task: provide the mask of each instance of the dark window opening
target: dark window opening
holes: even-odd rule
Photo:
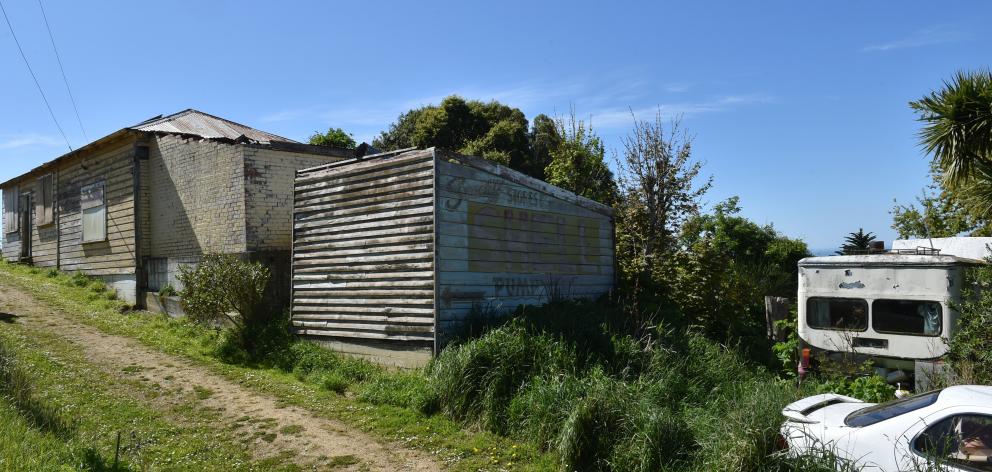
[[[806,315],[807,323],[810,327],[818,329],[828,329],[862,331],[867,330],[868,318],[868,306],[866,301],[861,299],[827,298],[810,298],[807,302],[807,311]]]
[[[875,300],[872,305],[872,325],[875,331],[883,333],[904,334],[930,336],[936,336],[940,334],[942,329],[942,308],[940,303],[932,301],[898,300]]]

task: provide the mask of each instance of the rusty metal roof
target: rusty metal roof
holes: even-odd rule
[[[173,133],[187,135],[193,135],[208,139],[216,139],[220,138],[267,144],[274,142],[298,143],[296,141],[252,128],[248,126],[198,111],[194,109],[189,109],[164,117],[160,115],[130,127],[128,129],[150,132]]]

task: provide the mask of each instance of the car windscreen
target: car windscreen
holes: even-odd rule
[[[933,404],[939,396],[940,390],[937,390],[912,396],[862,409],[849,414],[845,419],[845,425],[853,427],[860,427],[867,426],[917,410]]]

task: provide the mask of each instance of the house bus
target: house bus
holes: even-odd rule
[[[916,248],[864,254],[805,258],[798,263],[798,331],[801,347],[800,374],[824,359],[847,360],[859,363],[870,360],[878,373],[891,383],[900,383],[905,386],[915,385],[916,390],[927,389],[934,379],[946,370],[942,359],[954,334],[958,315],[954,308],[961,297],[966,271],[984,262],[980,260],[941,254],[938,249]]]

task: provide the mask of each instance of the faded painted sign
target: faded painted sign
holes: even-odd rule
[[[597,274],[602,250],[600,243],[601,221],[596,219],[531,210],[469,201],[467,210],[469,271],[482,272],[537,273],[566,274]]]

